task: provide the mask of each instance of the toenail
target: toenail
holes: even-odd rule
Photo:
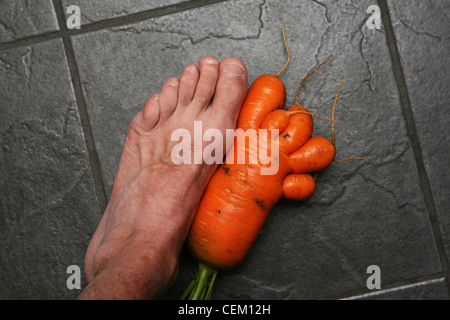
[[[179,82],[175,80],[173,80],[169,82],[169,86],[170,85],[174,87],[178,87],[179,86]]]
[[[205,60],[205,63],[209,64],[213,64],[217,65],[219,62],[217,59],[211,58],[209,58]]]
[[[231,76],[237,77],[241,77],[244,75],[245,71],[245,70],[241,65],[233,63],[229,63],[225,65],[223,70],[224,72],[225,73]]]
[[[197,71],[198,70],[196,66],[192,65],[191,65],[187,67],[186,70],[191,73],[196,73]]]

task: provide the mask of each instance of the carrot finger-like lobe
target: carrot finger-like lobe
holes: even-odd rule
[[[318,171],[325,169],[331,164],[335,156],[336,150],[334,144],[326,138],[320,136],[316,136],[310,138],[302,147],[288,156],[288,161],[291,171],[295,173],[302,173]]]
[[[292,200],[304,200],[310,197],[314,194],[316,186],[314,178],[309,174],[289,174],[283,181],[283,186],[284,198]]]
[[[290,115],[290,120],[288,125],[280,134],[280,150],[288,154],[299,148],[309,140],[313,132],[313,122],[312,117],[308,114],[300,113]],[[288,109],[288,112],[296,111],[303,112],[308,112],[307,109],[300,106],[293,106]]]
[[[282,132],[288,125],[290,120],[290,116],[289,115],[286,111],[282,109],[278,109],[268,114],[264,119],[261,126],[262,129],[276,129],[280,131],[278,132]]]
[[[240,112],[237,127],[245,130],[251,128],[256,129],[260,128],[261,123],[267,114],[274,110],[279,109],[284,107],[286,99],[286,90],[283,82],[276,77],[275,76],[266,74],[258,77],[252,84],[248,92]]]

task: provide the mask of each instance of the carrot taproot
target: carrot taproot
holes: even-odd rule
[[[251,154],[251,145],[257,142],[251,140],[240,146],[236,143],[226,157],[225,163],[214,173],[207,186],[201,200],[187,239],[187,245],[191,253],[199,262],[199,270],[181,298],[194,300],[210,298],[213,285],[219,270],[229,270],[241,263],[252,246],[274,205],[283,197],[294,200],[303,200],[313,195],[315,188],[315,178],[306,171],[298,173],[296,159],[290,156],[303,148],[312,139],[313,125],[312,114],[305,108],[299,105],[284,110],[286,95],[285,85],[277,78],[287,65],[276,76],[262,75],[252,83],[242,107],[238,120],[237,128],[242,130],[261,129],[278,129],[277,144],[279,151],[278,157],[272,158],[278,161],[278,171],[271,175],[262,175],[260,169],[266,165],[257,159],[256,163],[236,163],[236,156],[241,150],[248,159],[256,157]],[[334,158],[334,155],[321,162],[321,168],[330,164]],[[287,46],[283,27],[283,37]],[[320,153],[315,157],[322,157]],[[272,148],[266,145],[267,150]],[[318,168],[313,166],[314,171]]]
[[[269,179],[260,179],[260,164],[251,164],[247,161],[240,165],[234,158],[232,164],[224,163],[215,173],[210,180],[201,201],[188,238],[188,246],[195,257],[211,266],[222,270],[231,268],[237,264],[250,248],[252,241],[252,235],[261,228],[268,213],[283,194],[281,185],[283,173],[273,176],[267,176]],[[240,111],[237,124],[237,129],[248,130],[259,129],[267,114],[284,107],[286,100],[286,90],[282,81],[278,78],[286,68],[290,60],[290,55],[283,26],[283,37],[288,55],[287,62],[276,75],[265,74],[258,77],[250,87]],[[234,212],[241,222],[241,239],[235,239],[234,235],[237,230],[233,230],[235,222],[229,219],[229,215]],[[246,159],[253,156],[249,151],[249,141],[244,146]],[[227,155],[227,159],[236,157],[239,152],[235,151]],[[216,226],[214,234],[209,231],[212,225]],[[288,120],[280,130],[280,131],[290,124]],[[238,149],[238,144],[234,143],[234,149]],[[271,197],[265,196],[269,190]],[[229,243],[227,248],[223,243]],[[287,156],[284,161],[287,165]],[[249,238],[245,239],[247,234]]]

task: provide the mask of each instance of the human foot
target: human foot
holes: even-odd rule
[[[204,57],[199,62],[199,68],[195,65],[189,65],[184,69],[180,80],[171,77],[163,86],[160,93],[153,96],[146,103],[144,109],[137,114],[130,124],[109,203],[97,229],[89,245],[85,260],[85,271],[88,285],[79,298],[83,299],[114,298],[122,299],[151,298],[157,297],[165,291],[177,273],[178,257],[203,191],[218,164],[185,164],[175,165],[171,159],[171,151],[177,142],[171,142],[171,136],[174,130],[181,128],[187,129],[193,137],[194,121],[202,121],[203,131],[213,127],[222,131],[235,128],[236,120],[247,89],[247,76],[244,64],[239,59],[229,58],[219,63],[217,59],[212,57]]]

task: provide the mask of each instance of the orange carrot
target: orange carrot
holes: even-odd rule
[[[320,136],[314,136],[309,139],[301,148],[289,155],[288,159],[290,168],[291,168],[292,172],[298,173],[313,172],[322,170],[329,166],[334,159],[336,151],[335,146],[330,140]]]
[[[284,71],[289,63],[291,58],[284,31],[284,26],[282,26],[283,37],[287,52],[288,58],[286,63],[280,71],[275,76],[273,75],[267,74],[259,76],[252,84],[247,94],[245,102],[241,108],[238,120],[237,128],[245,129],[258,129],[260,126],[265,116],[270,112],[284,107],[286,100],[286,89],[279,77]]]
[[[240,151],[245,153],[246,159],[257,158],[251,152],[253,144],[259,142],[250,140],[243,146],[236,143],[227,156],[225,162],[214,174],[208,184],[201,200],[186,243],[191,253],[199,262],[199,270],[181,299],[209,299],[218,270],[230,270],[244,259],[258,235],[271,209],[283,196],[289,199],[302,200],[313,195],[315,188],[315,180],[308,172],[320,170],[328,166],[334,159],[335,149],[320,147],[323,143],[320,138],[311,138],[313,130],[312,115],[304,107],[297,105],[283,111],[286,98],[285,85],[277,78],[287,66],[287,62],[283,69],[274,76],[263,75],[256,79],[251,86],[242,107],[238,120],[238,129],[279,129],[278,141],[279,153],[278,159],[279,169],[274,175],[261,175],[261,168],[267,166],[259,161],[255,163],[237,163],[236,156]]]

